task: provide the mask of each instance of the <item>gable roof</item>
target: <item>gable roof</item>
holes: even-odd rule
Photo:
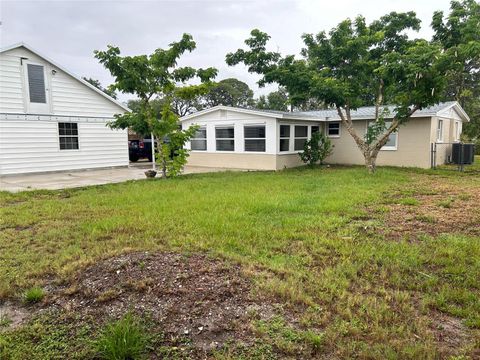
[[[96,92],[107,99],[112,102],[126,111],[131,111],[128,107],[124,105],[117,100],[108,95],[102,91],[81,78],[75,75],[65,68],[42,54],[35,50],[24,42],[20,42],[0,49],[0,53],[2,53],[14,49],[22,47],[28,50],[53,65],[57,68],[75,79]]]
[[[179,121],[184,121],[190,119],[219,110],[225,110],[280,119],[305,120],[317,121],[321,120],[326,121],[339,121],[340,119],[336,110],[332,109],[325,110],[305,111],[298,111],[290,112],[271,110],[266,110],[239,108],[220,105],[214,107],[196,112],[182,117]],[[437,116],[444,111],[453,108],[458,112],[461,118],[465,121],[469,121],[470,119],[461,106],[455,101],[450,101],[437,104],[433,106],[416,111],[411,117],[426,117]],[[359,108],[351,111],[352,120],[356,120],[373,119],[375,115],[375,107],[373,106]],[[394,110],[395,106],[389,105],[382,108],[388,110],[392,115]]]

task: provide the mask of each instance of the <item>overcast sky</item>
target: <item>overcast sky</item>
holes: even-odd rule
[[[23,41],[77,75],[99,79],[105,87],[113,80],[93,56],[93,50],[106,48],[108,44],[119,46],[124,55],[150,54],[157,47],[166,47],[170,42],[178,40],[184,32],[192,34],[197,44],[197,50],[183,57],[182,64],[197,67],[215,67],[219,69],[217,80],[229,77],[235,77],[249,84],[257,95],[267,92],[274,88],[260,89],[256,86],[257,76],[248,73],[243,66],[228,67],[225,63],[225,54],[243,46],[243,42],[254,27],[272,35],[271,46],[285,54],[297,54],[302,46],[301,35],[330,29],[343,19],[361,14],[371,21],[391,11],[415,11],[422,22],[422,29],[417,36],[430,39],[432,33],[429,26],[433,12],[437,10],[449,11],[449,0],[342,0],[316,1],[310,0],[286,1],[239,1],[158,1],[119,1],[44,1],[0,0],[1,31],[0,36],[0,47]],[[129,96],[120,96],[124,101]]]

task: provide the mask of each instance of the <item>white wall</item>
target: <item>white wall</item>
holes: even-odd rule
[[[128,141],[127,130],[112,130],[107,127],[104,120],[84,119],[77,119],[79,136],[79,150],[60,150],[59,145],[58,121],[51,120],[46,116],[36,119],[25,120],[26,116],[22,115],[0,115],[0,175],[67,170],[121,166],[127,166],[129,162],[128,157]],[[59,122],[66,122],[65,117]]]
[[[29,62],[45,66],[46,71],[47,95],[48,108],[40,114],[77,116],[110,117],[118,113],[124,113],[124,109],[73,77],[69,75],[25,48],[21,47],[0,53],[0,113],[39,113],[35,111],[31,111],[27,99],[28,92],[25,78],[25,63]],[[51,71],[55,69],[55,75]]]
[[[275,154],[277,149],[277,134],[276,119],[274,118],[259,115],[245,114],[221,109],[182,122],[182,127],[185,129],[193,125],[198,125],[202,127],[206,127],[207,133],[207,151],[191,151],[194,152],[209,153],[213,152],[218,153],[233,153],[230,151],[216,151],[215,127],[224,126],[234,126],[235,153],[244,153]],[[244,152],[244,125],[265,125],[266,129],[266,152]],[[190,144],[187,144],[186,148],[190,149]]]

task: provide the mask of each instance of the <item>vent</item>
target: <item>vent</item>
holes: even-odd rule
[[[458,164],[464,164],[468,165],[473,164],[474,160],[475,150],[475,145],[473,144],[469,144],[455,143],[452,147],[452,159],[453,163]]]
[[[27,64],[30,101],[30,102],[35,103],[46,103],[45,81],[44,74],[44,67],[40,65]]]

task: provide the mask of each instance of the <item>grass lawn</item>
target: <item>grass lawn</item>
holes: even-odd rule
[[[450,212],[450,207],[461,209],[463,202],[470,204],[469,216],[480,219],[480,204],[475,207],[480,191],[480,176],[474,173],[460,174],[449,171],[426,171],[382,168],[372,177],[363,168],[333,167],[321,169],[298,169],[279,172],[222,173],[185,176],[176,179],[132,182],[73,190],[27,192],[16,194],[0,193],[0,300],[16,301],[25,290],[33,286],[43,286],[48,279],[73,281],[77,271],[107,257],[137,250],[154,250],[187,253],[206,253],[211,257],[239,264],[255,285],[255,291],[278,300],[294,315],[295,330],[282,318],[252,323],[252,328],[265,347],[253,347],[247,350],[230,350],[214,354],[218,358],[318,357],[343,358],[440,358],[450,356],[479,356],[480,338],[480,238],[467,229],[452,228],[451,232],[438,234],[411,229],[400,236],[389,231],[388,215],[393,205],[403,206],[407,213],[420,209],[430,194],[443,195],[436,185],[458,190],[449,195],[449,204],[438,202],[438,211]],[[56,331],[37,331],[35,327],[49,330],[50,319],[42,318],[14,330],[0,332],[0,358],[20,358],[27,347],[32,348],[31,358],[61,358],[85,345],[84,338],[88,332],[55,326]],[[422,214],[425,227],[435,228],[435,214]],[[317,334],[313,341],[305,341],[306,336],[297,336],[299,329]],[[52,346],[56,340],[63,346]]]

